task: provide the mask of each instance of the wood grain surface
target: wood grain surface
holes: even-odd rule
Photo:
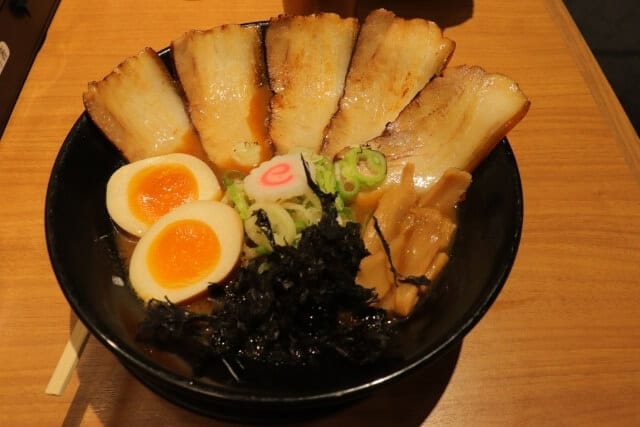
[[[639,141],[560,0],[360,1],[357,5],[357,14],[382,5],[403,16],[430,17],[446,27],[446,34],[458,43],[451,65],[473,64],[514,77],[533,103],[530,113],[509,135],[523,181],[525,218],[519,253],[507,284],[492,308],[460,345],[435,365],[420,370],[350,406],[301,423],[308,426],[331,425],[408,426],[425,425],[640,425],[640,230],[640,183]],[[309,4],[277,0],[183,1],[63,0],[0,143],[0,416],[2,426],[38,425],[42,426],[227,425],[182,410],[152,393],[134,379],[104,347],[91,337],[66,393],[57,398],[43,393],[75,321],[50,267],[44,236],[44,201],[50,170],[64,137],[83,110],[81,95],[88,81],[103,78],[119,61],[147,46],[161,48],[188,29],[259,20],[284,12],[322,7],[322,0]]]

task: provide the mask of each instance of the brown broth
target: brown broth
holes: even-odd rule
[[[128,272],[130,260],[134,249],[136,245],[139,240],[140,239],[126,232],[116,225],[114,223],[114,233],[116,246],[122,262]]]

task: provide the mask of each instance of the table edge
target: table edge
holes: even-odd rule
[[[640,182],[640,139],[596,59],[562,0],[545,0],[551,15],[565,40],[574,59],[577,67],[584,79],[598,107],[606,120],[611,127],[615,138],[622,150],[626,161],[637,181]]]

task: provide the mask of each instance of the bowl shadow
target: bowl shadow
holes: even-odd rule
[[[97,416],[104,426],[137,425],[150,425],[154,424],[190,426],[203,425],[298,425],[311,427],[329,424],[333,426],[348,426],[357,425],[365,421],[370,426],[411,426],[420,425],[434,409],[447,387],[456,367],[462,343],[454,343],[441,357],[412,371],[409,375],[404,375],[357,400],[310,411],[280,413],[269,417],[253,412],[249,409],[230,412],[228,408],[217,408],[210,405],[195,408],[191,401],[189,409],[165,399],[148,388],[126,369],[124,365],[96,339],[90,337],[77,369],[79,384],[62,425],[66,427],[77,427],[89,416]],[[75,316],[71,315],[71,322],[75,322]]]

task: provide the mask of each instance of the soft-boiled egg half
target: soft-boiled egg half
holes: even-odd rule
[[[130,283],[140,298],[146,302],[152,298],[163,300],[167,298],[174,303],[179,303],[203,293],[210,283],[220,282],[233,270],[239,258],[242,249],[244,234],[242,221],[236,210],[222,202],[214,201],[195,201],[177,207],[154,223],[142,237],[133,251],[129,269]]]
[[[116,224],[127,232],[139,237],[158,219],[178,206],[191,201],[200,200],[219,200],[222,194],[219,183],[210,167],[200,159],[190,155],[179,153],[173,153],[133,162],[122,167],[113,174],[107,183],[106,202],[108,213]]]

